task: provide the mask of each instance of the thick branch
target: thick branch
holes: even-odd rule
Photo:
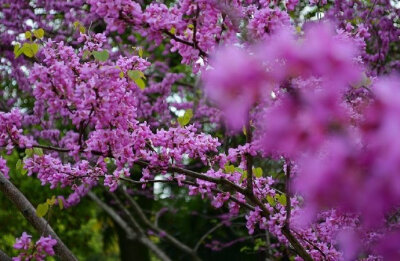
[[[77,258],[73,254],[57,235],[50,226],[45,219],[39,218],[36,214],[35,208],[32,205],[22,193],[0,172],[0,189],[9,200],[13,202],[13,203],[28,221],[40,234],[51,235],[51,237],[58,241],[54,248],[56,254],[61,260],[70,261],[77,261]]]
[[[291,232],[289,227],[285,225],[281,230],[283,234],[288,240],[292,246],[301,258],[305,261],[313,261],[312,257],[311,257],[305,249]]]
[[[4,252],[0,249],[0,260],[3,261],[12,261],[11,257],[10,257]]]

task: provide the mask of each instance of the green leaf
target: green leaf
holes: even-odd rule
[[[58,198],[58,204],[61,211],[64,207],[63,202],[63,200],[61,198]]]
[[[233,173],[235,170],[235,166],[233,165],[227,165],[229,164],[225,165],[224,170],[225,168],[225,173]]]
[[[137,48],[139,57],[141,57],[142,59],[143,55],[143,48],[139,47]]]
[[[49,206],[46,201],[46,203],[39,204],[36,209],[36,214],[38,217],[42,217],[45,216],[48,211],[49,207]]]
[[[31,39],[32,37],[32,33],[30,31],[26,31],[25,34],[25,38],[27,39]]]
[[[254,251],[258,251],[260,247],[266,246],[266,242],[263,240],[259,238],[258,237],[255,241]]]
[[[90,51],[86,50],[85,50],[82,56],[82,59],[87,59],[85,58],[89,57],[90,53],[91,55]]]
[[[149,238],[150,240],[157,244],[158,243],[160,242],[160,238],[159,237],[154,235],[150,235]]]
[[[34,153],[33,149],[31,148],[27,148],[26,150],[25,148],[25,153],[27,157],[32,157]]]
[[[56,203],[56,199],[55,196],[51,196],[53,197],[51,199],[47,199],[46,202],[49,206],[51,206],[55,204]]]
[[[22,47],[20,49],[15,52],[15,56],[17,57],[22,53],[28,57],[33,58],[31,57],[35,56],[39,49],[39,45],[36,43],[24,43]]]
[[[263,171],[260,167],[256,167],[258,168],[253,169],[254,175],[255,177],[259,178],[263,176]]]
[[[241,179],[240,177],[240,181],[242,181],[246,179],[247,177],[247,171],[246,170],[242,170],[241,174],[242,173]]]
[[[273,207],[277,204],[276,203],[273,197],[272,197],[268,195],[266,198],[268,203],[270,203],[268,204]]]
[[[16,170],[19,171],[23,168],[21,159],[18,159],[17,163],[16,164]]]
[[[22,47],[21,48],[24,55],[31,58],[34,56],[33,50],[31,49],[31,45],[28,43],[24,43]]]
[[[19,159],[16,164],[16,170],[17,172],[23,174],[21,175],[26,175],[27,171],[27,170],[23,168],[24,166],[24,165],[21,159]]]
[[[43,29],[41,28],[38,29],[34,31],[34,36],[39,39],[42,39],[44,37],[44,33],[45,33]]]
[[[20,44],[18,42],[14,47],[14,53],[15,57],[17,57],[20,55],[17,56],[17,54],[20,48]]]
[[[18,50],[15,51],[15,48],[14,50],[15,58],[18,58],[23,52],[23,48],[21,47],[22,48],[18,47]]]
[[[168,31],[172,34],[175,34],[176,33],[176,29],[177,28],[173,27]]]
[[[75,29],[77,29],[80,24],[80,22],[79,21],[75,21],[73,24]]]
[[[244,170],[240,168],[236,167],[235,170],[236,171],[242,174],[244,173]]]
[[[86,32],[86,28],[78,21],[75,21],[73,24],[75,29],[77,29],[79,26],[79,29],[80,33],[84,33]]]
[[[144,90],[146,86],[144,81],[140,78],[134,80],[137,86],[142,90]]]
[[[93,51],[92,53],[95,59],[99,61],[105,61],[109,58],[109,54],[107,50],[102,50],[104,51]]]
[[[124,75],[123,71],[120,71],[119,76],[121,78],[125,77],[124,76]]]
[[[37,43],[33,43],[29,45],[31,46],[30,47],[32,51],[33,55],[36,55],[39,49],[39,45]]]
[[[241,253],[246,252],[247,254],[250,250],[251,252],[251,248],[247,246],[243,246],[240,250]]]
[[[39,156],[43,156],[43,150],[40,148],[34,148],[33,150],[34,154],[38,155]]]
[[[189,109],[185,111],[184,115],[178,118],[178,121],[179,123],[182,127],[187,125],[190,121],[193,116],[193,112],[192,109]]]
[[[286,206],[287,202],[286,196],[285,194],[281,194],[281,195],[278,194],[275,196],[281,205]]]
[[[136,80],[141,78],[145,78],[145,76],[143,72],[139,70],[128,70],[127,75],[128,73],[129,78],[130,78],[135,81]]]

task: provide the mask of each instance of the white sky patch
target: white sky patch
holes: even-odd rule
[[[155,182],[153,186],[154,192],[155,195],[160,199],[164,199],[170,197],[172,193],[171,194],[171,189],[163,184],[162,182]],[[170,175],[168,174],[164,175],[159,175],[155,176],[154,180],[166,180],[166,178]]]

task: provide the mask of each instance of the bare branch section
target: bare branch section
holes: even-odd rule
[[[160,229],[159,227],[155,225],[147,218],[142,209],[136,201],[127,193],[125,189],[121,189],[121,190],[124,195],[128,200],[129,203],[133,210],[139,218],[142,223],[143,223],[150,228],[150,229],[159,234],[164,238],[170,243],[190,256],[191,256],[192,260],[198,261],[202,260],[195,254],[195,251],[174,237],[164,230]]]
[[[126,209],[122,205],[117,197],[113,193],[109,193],[117,203],[124,213],[127,214],[132,224],[139,233],[135,233],[129,224],[123,220],[117,212],[100,199],[92,192],[88,192],[88,196],[106,212],[125,232],[128,238],[132,239],[136,238],[137,239],[146,246],[158,256],[161,260],[166,261],[172,261],[163,251],[144,235],[143,230],[139,227],[137,223]]]
[[[123,205],[117,196],[113,193],[109,192],[109,195],[113,198],[117,205],[128,218],[131,224],[138,232],[138,239],[142,244],[146,246],[156,255],[163,261],[172,261],[164,251],[148,238],[146,234],[131,214]]]
[[[118,215],[119,214],[97,197],[93,192],[89,191],[87,195],[101,208],[121,227],[124,231],[125,232],[128,239],[133,239],[137,237],[136,233],[132,230],[130,226]]]
[[[3,261],[12,261],[12,260],[6,253],[1,250],[0,251],[0,260]]]
[[[57,241],[57,243],[54,248],[56,255],[63,261],[77,261],[77,258],[73,254],[57,235],[48,223],[43,218],[39,218],[36,214],[35,208],[31,204],[18,188],[16,188],[0,171],[0,191],[14,204],[27,220],[40,234],[49,235]]]

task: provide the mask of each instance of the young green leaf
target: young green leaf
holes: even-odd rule
[[[45,33],[43,29],[41,28],[38,29],[34,31],[34,36],[39,39],[42,39],[44,37],[44,33]]]
[[[16,170],[20,170],[22,167],[22,163],[21,159],[18,159],[17,163],[16,164]]]
[[[286,196],[285,194],[281,194],[281,195],[278,194],[275,196],[281,205],[286,206],[287,202]]]
[[[274,199],[274,198],[269,195],[266,197],[268,203],[269,203],[270,206],[274,207],[276,204],[275,200]]]
[[[86,28],[84,26],[80,25],[79,29],[80,33],[84,34],[86,32]]]
[[[21,175],[25,175],[27,172],[27,170],[23,168],[24,165],[21,159],[19,159],[16,164],[16,170],[17,172],[23,174]]]
[[[25,38],[27,39],[31,39],[32,37],[32,33],[30,31],[26,31],[25,34]]]
[[[139,47],[136,48],[136,49],[138,52],[139,57],[141,57],[142,59],[143,55],[143,48]]]
[[[75,29],[77,29],[80,24],[80,22],[79,21],[75,21],[73,24]]]
[[[130,78],[135,81],[136,80],[141,78],[145,78],[145,76],[143,72],[138,70],[128,70],[127,75],[128,73],[129,78]]]
[[[28,43],[24,43],[22,47],[21,48],[22,51],[24,55],[30,58],[32,58],[34,55],[32,48],[31,50],[31,45]]]
[[[254,175],[255,177],[259,178],[263,176],[263,171],[260,167],[256,167],[258,168],[253,169]]]
[[[46,201],[46,203],[39,204],[36,209],[36,214],[38,217],[42,217],[45,216],[48,211],[49,207],[49,206]]]
[[[91,51],[85,50],[82,56],[82,59],[85,59],[90,56],[91,53],[89,52]]]
[[[53,197],[51,199],[47,199],[46,202],[49,206],[51,206],[55,204],[56,203],[56,199],[55,196],[51,196]]]
[[[58,198],[58,204],[61,211],[64,207],[63,202],[63,200],[61,198]]]
[[[178,121],[179,123],[182,127],[187,125],[190,121],[193,116],[193,111],[190,109],[189,109],[185,111],[184,115],[178,118]]]
[[[18,42],[15,46],[14,44],[14,54],[17,58],[17,54],[20,48],[20,44]]]
[[[229,164],[225,165],[224,170],[225,168],[225,173],[232,173],[236,170],[235,169],[234,165],[227,165]]]
[[[39,49],[39,45],[36,43],[32,43],[31,42],[30,47],[32,51],[33,55],[36,55]]]
[[[103,62],[107,60],[109,58],[109,54],[107,50],[102,50],[104,51],[93,51],[92,53],[95,59],[99,61],[103,61]]]
[[[38,155],[39,156],[43,156],[43,150],[40,148],[34,148],[33,150],[34,154]]]
[[[137,86],[142,90],[144,90],[146,86],[144,81],[140,78],[134,80]]]
[[[25,148],[25,153],[27,157],[32,157],[34,153],[33,149],[31,148],[27,148],[26,150]]]

